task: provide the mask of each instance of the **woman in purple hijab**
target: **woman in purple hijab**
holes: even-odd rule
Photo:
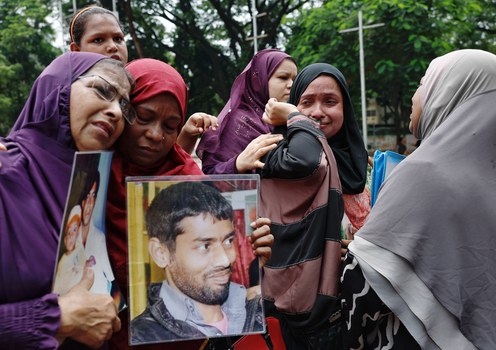
[[[101,346],[120,325],[115,306],[110,296],[92,294],[87,290],[91,287],[93,276],[91,269],[86,269],[82,281],[67,294],[60,297],[51,291],[60,226],[68,190],[74,153],[78,150],[98,150],[109,149],[122,132],[127,111],[125,101],[129,96],[132,81],[120,62],[92,53],[67,53],[54,60],[43,72],[35,82],[25,106],[8,137],[0,139],[8,150],[0,154],[0,349],[56,349],[67,338],[71,338],[73,343],[65,342],[61,348],[76,349],[83,346],[75,344],[74,340],[93,347]]]
[[[203,136],[198,146],[197,152],[202,162],[202,171],[207,174],[227,174],[244,173],[263,166],[259,159],[271,149],[282,139],[282,135],[271,135],[272,127],[262,121],[265,105],[270,98],[275,98],[279,101],[287,101],[294,77],[297,71],[296,63],[293,58],[284,52],[274,49],[267,49],[259,52],[254,56],[240,75],[236,78],[231,90],[230,98],[218,117],[219,127],[216,131],[208,130]]]

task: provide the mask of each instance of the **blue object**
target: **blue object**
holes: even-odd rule
[[[379,191],[383,183],[392,171],[406,156],[392,151],[384,151],[376,150],[374,154],[374,163],[372,171],[371,198],[371,207],[375,204]]]

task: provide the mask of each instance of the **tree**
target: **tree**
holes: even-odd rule
[[[54,31],[46,19],[51,12],[51,1],[21,0],[14,1],[0,0],[0,135],[6,135],[9,129],[13,125],[23,106],[33,83],[40,72],[61,52],[50,44],[54,41]]]
[[[411,98],[430,61],[435,57],[455,49],[468,48],[479,48],[494,52],[495,48],[494,40],[495,28],[492,19],[496,13],[496,3],[479,0],[466,1],[450,0],[371,0],[365,1],[338,0],[327,2],[322,8],[306,10],[293,24],[293,34],[289,41],[287,49],[298,61],[301,67],[318,61],[332,63],[341,70],[348,79],[354,104],[357,111],[361,110],[359,102],[360,87],[357,32],[339,33],[341,29],[357,27],[357,10],[362,8],[364,25],[383,22],[385,26],[364,31],[365,74],[368,98],[375,97],[386,110],[386,122],[392,122],[396,134],[400,135],[406,132],[410,114]]]
[[[247,38],[253,36],[250,9],[250,1],[228,0],[195,0],[167,1],[147,0],[132,2],[128,0],[119,0],[119,7],[121,12],[125,9],[121,19],[126,18],[125,26],[132,37],[132,42],[129,46],[131,59],[142,56],[160,59],[170,63],[177,69],[185,79],[190,89],[190,111],[218,112],[229,96],[230,89],[236,75],[239,74],[253,55],[253,43]],[[278,44],[280,37],[289,29],[282,24],[287,15],[293,13],[310,0],[266,0],[257,2],[257,12],[270,14],[258,19],[258,33],[267,35],[259,40],[259,49],[270,47],[283,47]]]

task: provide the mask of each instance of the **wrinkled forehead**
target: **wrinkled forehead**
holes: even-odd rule
[[[85,73],[85,75],[89,75],[93,74],[101,76],[103,78],[113,85],[118,91],[119,95],[129,100],[131,85],[125,72],[124,68],[120,67],[116,65],[106,64],[100,64],[95,66]]]

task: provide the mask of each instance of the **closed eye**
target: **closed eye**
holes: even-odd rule
[[[112,101],[115,97],[116,96],[116,92],[113,91],[107,87],[106,88],[103,84],[99,84],[95,83],[93,87],[95,89],[96,89],[98,94],[103,98],[108,101]]]
[[[178,130],[181,118],[179,117],[175,118],[171,118],[168,123],[164,123],[162,127],[166,133],[171,134],[175,133]]]
[[[313,102],[313,101],[305,99],[306,100],[301,100],[299,103],[300,105],[305,106],[310,106]]]
[[[145,125],[146,125],[153,121],[154,120],[146,117],[143,117],[138,114],[137,113],[137,117],[136,119],[138,123],[138,124]]]

